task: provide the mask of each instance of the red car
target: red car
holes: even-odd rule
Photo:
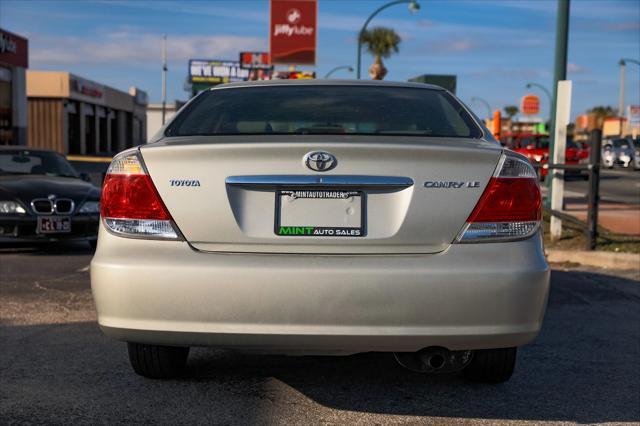
[[[511,149],[526,156],[533,164],[543,166],[538,169],[542,180],[546,177],[548,170],[545,166],[549,161],[549,136],[545,134],[518,134],[512,136],[512,140],[509,145]],[[568,139],[565,154],[565,164],[587,164],[589,156],[589,150],[584,148],[572,140]],[[588,178],[586,171],[565,170],[565,175],[569,175],[580,176],[584,178]]]

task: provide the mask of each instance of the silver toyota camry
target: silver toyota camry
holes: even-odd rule
[[[184,370],[191,345],[270,353],[342,355],[371,351],[390,352],[401,365],[418,372],[461,372],[472,380],[495,382],[508,380],[514,370],[517,348],[536,338],[542,324],[549,288],[549,268],[544,257],[541,234],[541,195],[536,173],[526,158],[501,147],[481,123],[454,95],[438,87],[421,84],[316,80],[226,84],[204,92],[188,103],[147,145],[122,152],[113,159],[104,182],[101,204],[101,224],[96,254],[91,263],[91,281],[101,329],[107,335],[127,342],[131,364],[137,374],[154,378],[175,377]]]

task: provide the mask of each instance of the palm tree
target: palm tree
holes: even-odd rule
[[[382,80],[387,73],[387,70],[382,62],[382,58],[388,58],[394,53],[399,52],[399,45],[402,39],[393,29],[384,27],[375,27],[370,30],[365,30],[361,36],[360,42],[366,46],[368,52],[375,56],[375,61],[369,69],[369,74],[373,80]]]
[[[519,110],[520,109],[516,106],[512,105],[508,106],[506,106],[505,105],[504,110],[505,113],[508,117],[510,121],[514,116],[518,114]]]

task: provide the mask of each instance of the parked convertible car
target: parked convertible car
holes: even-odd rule
[[[527,157],[534,165],[539,165],[538,174],[543,181],[548,174],[549,152],[549,136],[545,134],[518,134],[513,137],[513,142],[512,149],[516,152],[520,153]],[[589,157],[589,149],[584,147],[570,139],[566,141],[565,156],[565,164],[574,165],[588,163]],[[565,176],[577,176],[588,180],[588,172],[577,170],[564,170]]]
[[[535,338],[542,324],[549,287],[549,268],[544,257],[541,234],[541,193],[535,171],[525,156],[504,149],[453,95],[439,87],[415,83],[317,80],[232,83],[205,91],[184,107],[150,144],[119,153],[110,165],[103,188],[98,248],[91,264],[91,283],[101,329],[107,335],[128,342],[129,359],[136,373],[153,378],[174,377],[184,368],[191,345],[277,353],[342,355],[371,351],[391,352],[402,365],[418,372],[463,372],[470,379],[493,382],[506,381],[514,370],[517,348]]]
[[[84,180],[62,155],[51,151],[16,148],[0,147],[0,243],[15,242],[52,242],[64,240],[84,240],[94,247],[98,232],[100,191],[92,184]]]

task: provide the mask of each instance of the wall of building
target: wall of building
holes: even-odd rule
[[[129,147],[144,143],[146,139],[146,106],[140,99],[146,99],[146,94],[138,89],[139,93],[135,96],[67,72],[30,71],[27,75],[29,107],[30,126],[35,133],[29,136],[29,145],[56,150],[64,154],[109,156]],[[41,136],[47,132],[53,132],[54,136],[49,139]]]
[[[148,139],[152,138],[161,128],[163,126],[162,121],[162,104],[149,104],[147,108],[146,115],[147,131]],[[176,106],[175,102],[170,104],[166,104],[165,122],[169,120],[176,112]]]
[[[66,98],[70,97],[70,73],[66,72],[40,71],[29,70],[27,74],[27,97],[48,98]]]
[[[64,106],[61,99],[37,98],[35,99],[30,99],[28,106],[28,118],[29,146],[35,148],[51,149],[63,153],[67,152],[65,136],[65,122]]]
[[[0,94],[0,144],[17,145],[27,145],[27,104],[25,71],[28,66],[28,40],[0,28],[0,90],[3,90]]]

